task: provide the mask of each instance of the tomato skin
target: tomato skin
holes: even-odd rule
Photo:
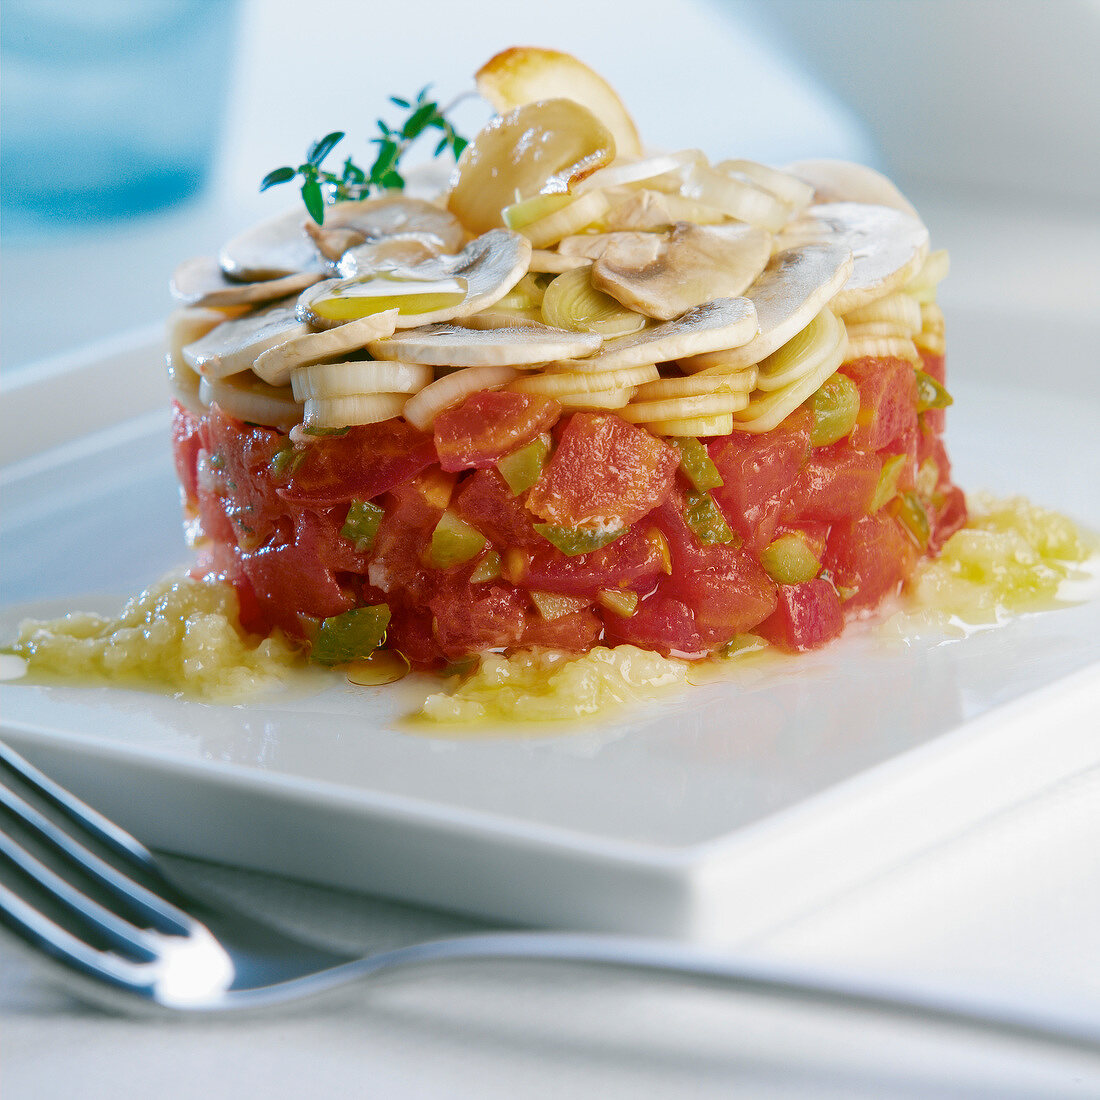
[[[594,598],[600,589],[621,587],[645,593],[651,590],[664,569],[664,559],[658,545],[648,534],[648,526],[643,523],[631,528],[624,536],[607,546],[587,554],[567,556],[539,536],[540,546],[528,551],[510,553],[505,561],[506,574],[511,582],[528,590],[547,591],[564,595]]]
[[[484,535],[497,547],[503,549],[514,547],[538,549],[547,546],[547,541],[534,530],[532,515],[526,510],[523,496],[515,497],[497,470],[486,469],[477,471],[462,480],[453,503],[454,512]]]
[[[555,399],[543,396],[495,390],[475,393],[456,407],[440,413],[433,424],[435,446],[442,469],[453,473],[470,468],[484,469],[491,466],[500,458],[526,444],[553,425],[561,415],[561,406]]]
[[[754,550],[760,550],[771,541],[775,527],[790,495],[792,483],[809,456],[812,420],[808,410],[800,409],[771,431],[757,435],[737,432],[710,440],[708,450],[723,479],[723,485],[712,490],[712,494],[733,530]]]
[[[833,525],[827,541],[823,564],[832,576],[836,587],[856,590],[843,604],[844,617],[850,618],[875,607],[885,596],[897,592],[912,572],[918,557],[917,549],[896,520],[883,511],[852,522]]]
[[[877,486],[883,462],[876,454],[857,451],[844,442],[826,447],[816,448],[794,483],[784,515],[794,519],[804,519],[829,523],[857,518],[868,512]]]
[[[860,392],[860,408],[856,423],[849,436],[850,444],[858,450],[875,451],[883,449],[915,425],[917,400],[916,377],[911,363],[907,360],[894,357],[864,357],[843,364],[839,370],[855,381]]]
[[[776,610],[755,631],[770,642],[788,651],[803,651],[820,647],[840,634],[844,624],[844,617],[836,591],[828,581],[822,578],[815,578],[809,581],[791,585],[779,585]]]
[[[631,644],[660,652],[667,656],[695,658],[705,655],[709,649],[697,630],[692,612],[682,601],[662,594],[659,588],[651,597],[640,602],[634,615],[628,618],[611,615],[605,617],[605,633],[610,645]]]
[[[635,426],[614,415],[598,413],[575,413],[563,425],[555,451],[528,495],[527,508],[543,521],[566,527],[630,525],[661,503],[671,490],[679,463],[679,452],[644,429]]]
[[[184,408],[177,401],[172,401],[172,448],[176,473],[184,494],[185,501],[194,506],[198,501],[197,471],[198,453],[201,448],[200,427],[200,420]]]
[[[329,505],[357,499],[369,500],[391,490],[419,474],[436,460],[433,438],[398,418],[374,424],[354,427],[342,436],[322,437],[304,447],[304,457],[294,470],[293,476],[278,488],[279,495],[289,502],[307,505]]]

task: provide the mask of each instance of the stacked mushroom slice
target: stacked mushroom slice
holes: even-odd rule
[[[403,415],[415,427],[429,429],[437,414],[481,390],[499,388],[554,397],[566,409],[609,409],[659,435],[694,437],[770,430],[815,393],[844,361],[864,356],[900,356],[919,366],[921,353],[943,353],[943,318],[935,302],[935,286],[946,273],[946,254],[929,252],[927,231],[890,181],[869,170],[839,162],[806,162],[784,171],[740,159],[711,164],[697,149],[644,156],[629,127],[599,92],[599,111],[561,96],[518,102],[506,95],[541,83],[509,72],[488,82],[500,114],[469,144],[457,167],[450,192],[434,203],[396,193],[328,207],[322,227],[298,213],[283,215],[233,239],[215,259],[191,260],[176,272],[172,289],[182,306],[171,321],[169,367],[174,393],[194,413],[216,403],[238,419],[291,431],[296,440]]]

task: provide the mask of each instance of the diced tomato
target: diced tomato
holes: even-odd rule
[[[413,606],[391,596],[385,599],[392,613],[386,636],[386,646],[402,653],[414,667],[425,668],[437,667],[446,660],[433,634],[433,624],[431,612],[425,606]]]
[[[725,568],[739,560],[740,536],[728,544],[703,544],[688,526],[684,516],[684,496],[677,486],[662,505],[652,513],[647,522],[652,521],[665,538],[670,552],[672,572]]]
[[[488,538],[498,548],[542,548],[547,546],[546,540],[534,530],[532,515],[527,511],[523,498],[514,496],[502,477],[496,470],[478,470],[461,481],[453,503],[456,513]]]
[[[337,573],[346,562],[341,551],[335,551],[331,522],[313,513],[304,511],[297,516],[293,541],[279,546],[267,546],[251,552],[239,552],[241,569],[251,585],[263,614],[269,623],[298,636],[302,631],[299,613],[322,618],[339,614],[356,605],[356,593],[341,585]]]
[[[419,431],[400,418],[374,424],[354,427],[342,436],[324,437],[308,444],[304,450],[304,457],[294,470],[292,476],[277,490],[283,499],[301,504],[326,505],[358,499],[369,500],[411,479],[436,461],[433,437]]]
[[[805,519],[830,522],[854,519],[868,512],[878,483],[882,462],[876,454],[856,451],[844,441],[830,446],[815,449],[806,465],[795,480],[784,515],[793,519]]]
[[[878,454],[884,463],[892,455],[900,454],[906,457],[899,474],[897,485],[898,491],[909,491],[915,487],[918,464],[917,458],[920,447],[921,431],[918,420],[916,418],[888,445]]]
[[[911,540],[892,516],[880,512],[852,522],[834,525],[828,539],[823,564],[831,574],[838,590],[847,590],[851,593],[843,602],[843,609],[847,618],[875,607],[884,596],[897,592],[911,573],[917,561],[918,551]],[[848,593],[841,591],[842,598]]]
[[[196,481],[198,453],[201,447],[199,419],[185,409],[178,402],[172,401],[172,449],[177,477],[183,490],[186,501],[193,505],[197,503],[198,494]]]
[[[442,475],[436,469],[433,476],[431,471],[399,486],[382,498],[381,503],[385,513],[371,549],[369,575],[371,582],[384,592],[401,591],[413,602],[424,602],[434,590],[437,571],[428,569],[421,560],[430,543],[433,531],[448,504],[449,496],[446,482],[453,482],[453,475]]]
[[[778,589],[778,604],[773,614],[756,628],[756,632],[773,644],[790,651],[803,651],[819,647],[840,634],[843,628],[844,620],[839,599],[833,586],[824,578],[816,578],[809,581],[791,585],[780,585]]]
[[[514,550],[505,556],[505,573],[512,583],[529,590],[547,591],[564,595],[595,597],[599,590],[607,588],[629,588],[643,593],[652,590],[656,578],[663,573],[665,563],[660,543],[651,536],[645,524],[638,524],[616,541],[598,550],[586,554],[567,556],[539,536],[542,546],[529,550]]]
[[[632,644],[644,648],[658,651],[666,655],[690,658],[703,656],[710,648],[703,640],[696,628],[692,612],[682,601],[661,594],[659,590],[654,595],[640,603],[634,615],[628,618],[612,615],[605,616],[605,632],[610,644]]]
[[[567,527],[603,525],[618,527],[632,524],[663,501],[671,489],[679,463],[679,452],[652,434],[613,415],[598,413],[576,413],[566,421],[556,449],[528,496],[527,509],[544,521]]]
[[[730,525],[752,549],[759,550],[769,543],[791,490],[791,485],[810,453],[811,416],[807,410],[801,408],[770,432],[758,434],[736,432],[710,441],[708,450],[723,479],[723,485],[711,491]]]
[[[864,357],[841,365],[841,371],[857,383],[860,393],[860,408],[856,423],[849,436],[850,445],[860,450],[876,451],[886,447],[901,435],[916,421],[916,377],[911,363],[907,360],[894,357]]]
[[[938,554],[943,545],[951,535],[965,525],[968,517],[965,495],[959,487],[949,486],[943,495],[942,502],[930,507],[931,533],[928,545],[928,552],[932,555]]]
[[[502,584],[476,585],[445,583],[428,604],[433,617],[435,638],[443,655],[448,659],[453,660],[487,650],[514,646],[523,635],[526,624],[527,595]]]
[[[515,393],[501,390],[476,392],[455,408],[440,413],[433,422],[435,445],[442,469],[453,472],[469,468],[485,468],[491,466],[500,458],[529,442],[556,422],[561,413],[561,406],[555,399],[539,395]]]
[[[202,448],[209,456],[205,476],[201,468],[198,479],[200,500],[206,490],[222,496],[225,515],[233,526],[237,542],[246,550],[281,541],[279,533],[289,538],[286,506],[276,494],[269,467],[272,457],[286,439],[277,430],[248,425],[225,414],[214,404],[199,429]]]
[[[745,550],[733,551],[726,566],[704,570],[677,570],[662,583],[662,591],[680,600],[692,611],[697,631],[704,645],[709,648],[727,642],[737,634],[748,632],[771,614],[776,606],[776,586],[755,557]]]
[[[932,432],[920,434],[918,449],[918,463],[923,464],[926,460],[931,459],[935,462],[938,471],[937,488],[942,491],[951,486],[951,465],[942,438]]]
[[[603,629],[602,621],[592,609],[585,609],[547,621],[537,614],[528,614],[524,631],[519,644],[524,647],[535,646],[551,648],[575,653],[587,650],[599,640]]]

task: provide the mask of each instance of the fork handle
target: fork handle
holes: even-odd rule
[[[449,961],[476,960],[568,961],[655,971],[716,980],[748,992],[850,1008],[882,1011],[919,1021],[967,1027],[975,1030],[1100,1052],[1100,1016],[1090,1020],[1078,1015],[919,982],[894,984],[839,971],[745,955],[730,954],[667,940],[599,934],[538,932],[501,932],[442,939],[396,949],[344,964],[304,980],[319,983],[317,991],[386,970]]]

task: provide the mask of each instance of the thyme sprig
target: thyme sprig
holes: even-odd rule
[[[424,87],[413,100],[392,96],[389,102],[410,113],[400,127],[391,127],[381,118],[377,120],[378,135],[370,140],[378,149],[370,170],[364,170],[348,155],[338,173],[325,170],[322,163],[346,135],[344,131],[331,132],[312,144],[307,152],[305,161],[296,167],[282,166],[268,173],[261,182],[260,190],[301,178],[301,196],[308,212],[317,224],[323,224],[325,203],[368,197],[377,190],[404,188],[405,180],[399,169],[402,157],[412,144],[428,130],[437,130],[442,134],[432,154],[437,157],[449,148],[456,161],[468,143],[455,129],[447,116],[466,95],[461,96],[444,107],[428,97],[430,85]]]

